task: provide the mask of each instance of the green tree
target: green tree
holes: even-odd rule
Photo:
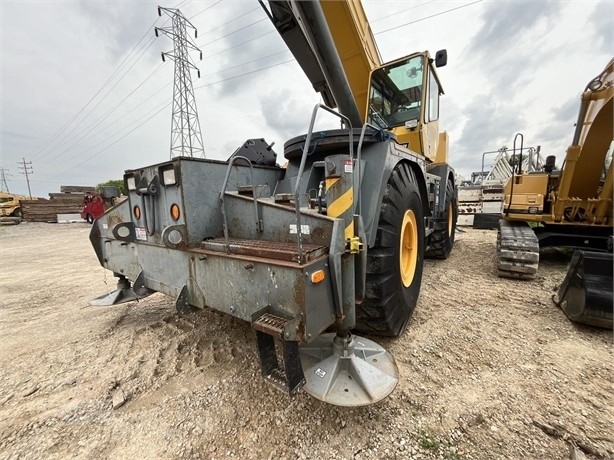
[[[127,192],[124,183],[125,182],[121,179],[117,180],[109,180],[103,183],[98,184],[96,188],[99,190],[101,187],[106,186],[114,186],[119,188],[121,194],[123,195],[127,195]]]

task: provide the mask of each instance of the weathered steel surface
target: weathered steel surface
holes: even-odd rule
[[[229,245],[227,247],[223,238],[202,241],[201,248],[219,252],[227,252],[234,254],[268,258],[279,260],[294,261],[298,260],[298,255],[296,243],[290,243],[232,238],[228,239]],[[316,245],[304,245],[305,255],[307,262],[328,253],[328,248]]]

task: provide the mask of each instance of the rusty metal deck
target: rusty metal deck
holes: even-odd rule
[[[296,242],[291,243],[245,239],[229,238],[228,241],[229,244],[228,249],[230,254],[259,257],[285,261],[298,261],[298,247]],[[308,244],[303,244],[303,249],[305,260],[310,261],[328,253],[328,248],[323,246]],[[201,249],[219,252],[228,252],[224,238],[204,240],[201,244]]]

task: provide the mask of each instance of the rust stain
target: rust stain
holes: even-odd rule
[[[107,217],[109,228],[113,228],[114,226],[118,224],[123,223],[122,215],[118,212],[111,212]]]

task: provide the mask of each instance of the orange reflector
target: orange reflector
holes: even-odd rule
[[[136,219],[140,219],[141,215],[141,211],[138,205],[135,205],[133,209],[133,212]]]
[[[325,274],[324,270],[318,270],[311,274],[311,281],[313,284],[317,284],[321,282],[325,279]]]
[[[170,209],[171,216],[174,221],[178,220],[180,216],[180,212],[179,207],[177,204],[172,204],[171,208]]]

